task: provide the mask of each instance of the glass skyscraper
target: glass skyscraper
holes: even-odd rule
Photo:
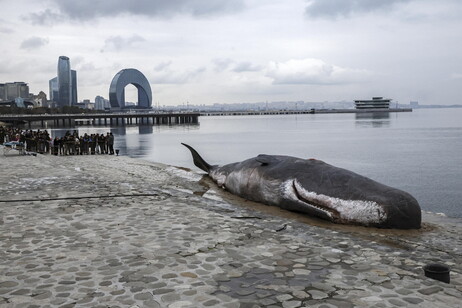
[[[68,57],[64,56],[60,56],[58,62],[58,66],[57,70],[58,74],[57,79],[58,77],[58,106],[61,107],[66,106],[70,106],[72,99],[71,80],[71,76],[70,61]]]
[[[56,102],[58,101],[58,95],[59,89],[57,76],[49,81],[49,96],[51,101]]]
[[[71,105],[75,106],[78,102],[77,95],[77,73],[75,70],[71,70]]]
[[[0,101],[2,101],[6,99],[6,89],[5,84],[0,84]]]
[[[68,57],[64,56],[60,56],[58,60],[57,76],[49,81],[50,100],[56,103],[57,107],[70,106],[77,105],[78,101],[77,92],[77,73],[75,70],[71,70],[70,61]]]

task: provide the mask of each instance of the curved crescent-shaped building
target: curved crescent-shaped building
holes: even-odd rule
[[[152,93],[150,85],[148,81],[144,75],[139,71],[130,67],[129,69],[124,69],[118,72],[114,77],[111,83],[109,91],[109,97],[110,103],[112,108],[121,108],[125,107],[125,87],[129,84],[133,84],[137,88],[138,92],[138,106],[147,108],[151,107],[152,103]]]

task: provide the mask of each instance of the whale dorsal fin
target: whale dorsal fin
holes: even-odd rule
[[[279,162],[280,160],[274,156],[271,155],[261,154],[256,157],[256,161],[262,164],[263,165],[268,165],[274,163],[272,164]]]

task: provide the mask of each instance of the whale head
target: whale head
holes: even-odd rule
[[[270,196],[266,202],[294,211],[301,212],[328,220],[337,223],[379,227],[384,228],[415,229],[421,227],[421,209],[416,199],[406,192],[377,182],[371,179],[348,170],[336,167],[315,159],[306,159],[284,156],[259,155],[254,160],[261,164],[253,170],[252,174],[258,174],[259,190]],[[264,195],[259,197],[264,200]]]

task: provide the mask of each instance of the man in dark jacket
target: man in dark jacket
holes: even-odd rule
[[[113,155],[114,153],[114,147],[113,149],[114,141],[114,137],[112,133],[108,133],[107,138],[106,136],[107,140],[107,143],[110,155]]]

